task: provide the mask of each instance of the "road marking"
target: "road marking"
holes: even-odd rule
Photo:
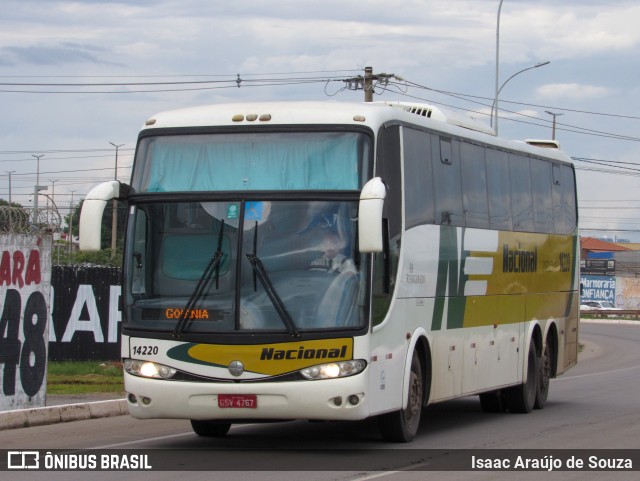
[[[170,435],[156,437],[150,438],[145,438],[137,440],[119,443],[111,444],[107,445],[97,446],[91,449],[107,449],[130,445],[134,444],[138,444],[143,442],[163,440],[168,439],[187,436],[192,436],[196,435],[192,432],[185,432],[187,433],[182,433]]]
[[[555,382],[558,381],[576,379],[606,374],[612,374],[624,372],[632,370],[639,369],[640,365],[635,366],[630,367],[607,371],[601,371],[592,373],[588,373],[580,375],[564,376],[551,380]]]
[[[425,462],[426,463],[412,464],[407,466],[393,471],[389,471],[381,472],[369,475],[356,478],[352,478],[351,481],[366,481],[400,473],[404,472],[429,465],[431,463]]]

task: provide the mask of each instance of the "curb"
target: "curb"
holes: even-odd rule
[[[126,399],[119,399],[117,400],[111,400],[43,407],[0,412],[0,430],[21,428],[37,426],[80,420],[123,415],[129,413]]]
[[[591,324],[603,324],[624,325],[631,325],[640,326],[640,321],[622,320],[599,318],[601,319],[580,319],[580,323]]]

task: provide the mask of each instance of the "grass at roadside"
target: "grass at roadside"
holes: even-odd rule
[[[49,361],[47,376],[47,394],[54,394],[112,393],[124,393],[122,366],[121,362],[79,361]]]

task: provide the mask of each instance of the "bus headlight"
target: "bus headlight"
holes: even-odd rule
[[[171,379],[176,373],[176,369],[160,364],[152,362],[128,359],[125,359],[123,365],[126,372],[130,374],[142,377],[160,379]]]
[[[366,366],[366,362],[363,360],[350,360],[317,365],[305,368],[299,371],[305,378],[311,380],[332,379],[351,376],[362,372]]]

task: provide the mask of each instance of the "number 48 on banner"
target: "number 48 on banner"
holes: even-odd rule
[[[4,306],[0,320],[0,364],[2,364],[2,391],[5,396],[16,395],[16,379],[19,366],[20,380],[23,391],[27,396],[32,397],[38,393],[42,385],[46,369],[46,355],[45,332],[47,321],[47,305],[43,294],[37,290],[29,295],[24,310],[24,316],[21,318],[22,308],[22,297],[19,291],[14,289],[7,289],[5,295]],[[19,333],[22,326],[22,341]]]

